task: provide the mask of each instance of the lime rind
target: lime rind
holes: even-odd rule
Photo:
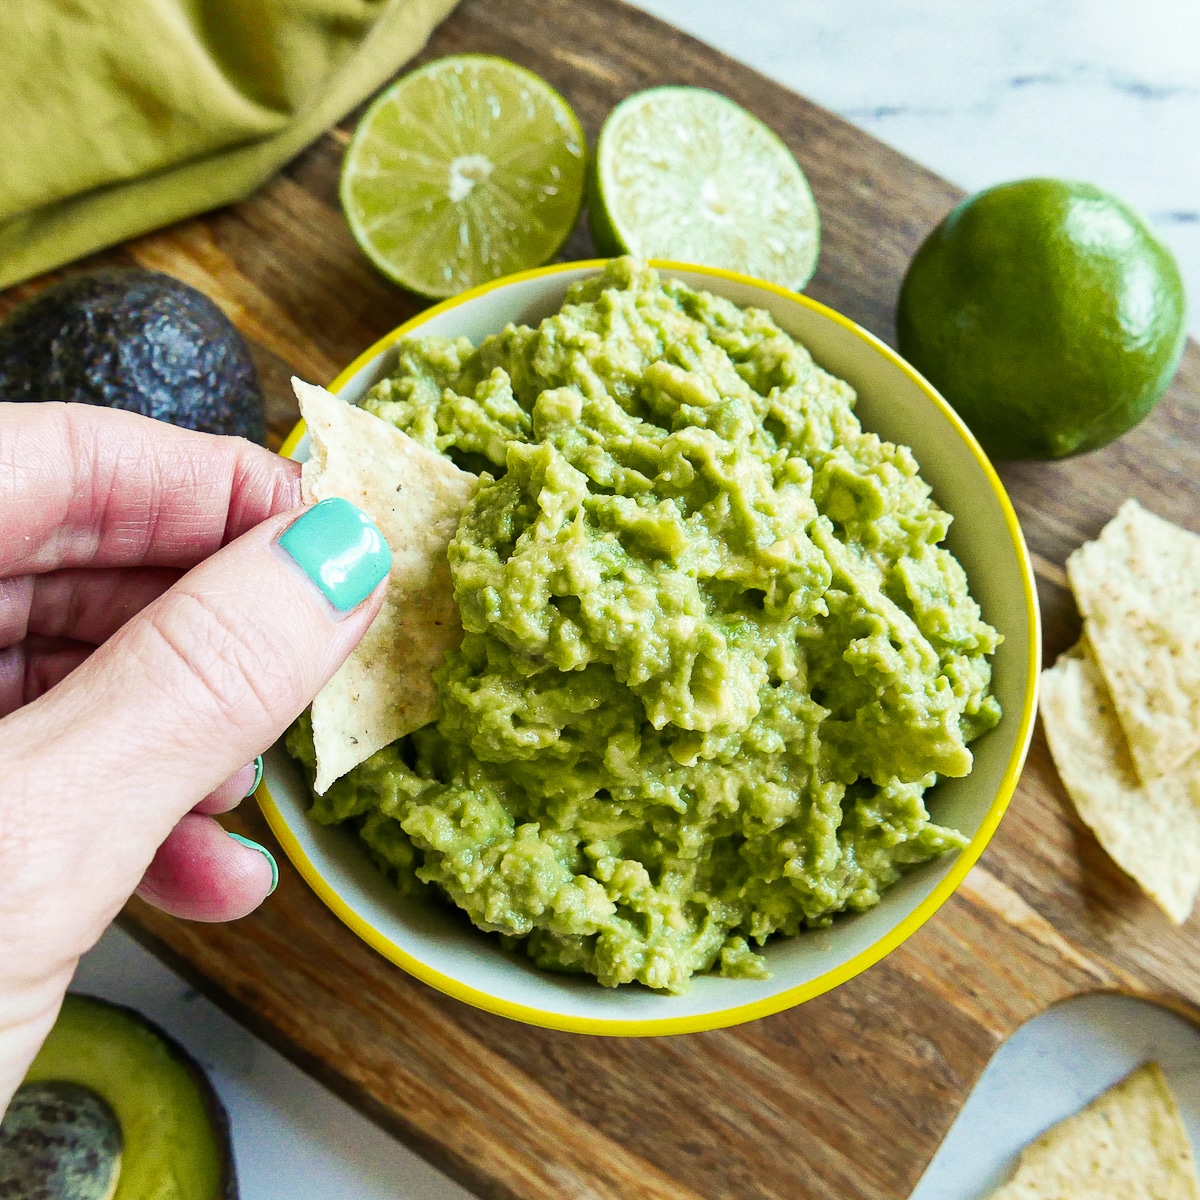
[[[799,290],[806,285],[815,269],[820,243],[819,214],[808,182],[790,150],[771,129],[726,97],[704,89],[663,86],[638,93],[621,102],[609,116],[600,134],[588,182],[589,220],[596,247],[605,254],[625,253],[726,268]]]
[[[940,390],[968,424],[989,455],[999,459],[1060,459],[1104,446],[1142,422],[1161,398],[1178,368],[1186,337],[1186,303],[1177,262],[1142,217],[1121,199],[1086,181],[1033,178],[998,184],[961,201],[925,239],[907,269],[897,303],[897,336],[900,352]]]
[[[568,102],[539,76],[500,57],[464,55],[436,60],[401,78],[374,101],[357,127],[344,158],[340,189],[342,206],[355,239],[374,265],[395,283],[426,296],[443,298],[513,272],[542,264],[557,254],[575,226],[582,203],[587,146],[583,130]]]

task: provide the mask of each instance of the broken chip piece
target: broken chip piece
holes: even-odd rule
[[[1068,576],[1099,666],[1113,700],[1140,779],[1145,782],[1173,772],[1200,749],[1200,537],[1153,514],[1132,499],[1125,502],[1097,539],[1078,548],[1067,560]]]
[[[1143,1065],[1076,1114],[1052,1127],[1022,1151],[1014,1178],[992,1194],[990,1200],[1200,1200],[1194,1159],[1178,1106],[1159,1067],[1153,1062]]]
[[[1041,676],[1041,713],[1052,755],[1065,786],[1079,814],[1107,852],[1178,925],[1189,917],[1200,883],[1200,753],[1169,774],[1144,784],[1139,778],[1116,711],[1086,636]]]
[[[477,477],[457,468],[447,457],[425,448],[387,422],[336,397],[324,389],[292,379],[313,447],[302,473],[302,498],[310,503],[340,495],[370,515],[392,549],[393,561],[385,603],[361,642],[313,701],[312,718],[317,765],[316,792],[322,795],[335,780],[397,738],[430,722],[436,715],[437,695],[431,674],[463,637],[446,555],[461,514],[478,483]]]

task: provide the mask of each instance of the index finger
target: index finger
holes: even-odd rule
[[[137,414],[84,404],[1,403],[0,414],[0,576],[84,566],[139,566],[190,567],[271,515],[294,507],[300,502],[299,466],[245,440],[181,429]]]

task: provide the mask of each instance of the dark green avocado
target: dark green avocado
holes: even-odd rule
[[[238,1192],[227,1116],[202,1069],[172,1038],[134,1011],[87,995],[68,994],[58,1019],[0,1125],[0,1200],[237,1200]]]
[[[15,309],[0,326],[0,401],[73,401],[129,410],[187,428],[246,437],[261,444],[264,439],[263,402],[255,369],[246,343],[218,307],[207,296],[166,274],[135,268],[115,268],[73,275],[48,287]]]

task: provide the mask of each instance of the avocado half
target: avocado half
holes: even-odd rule
[[[202,1069],[174,1040],[135,1011],[87,995],[68,994],[57,1021],[0,1124],[0,1195],[43,1200],[237,1200],[238,1192],[227,1115]]]
[[[0,401],[71,401],[125,409],[191,429],[245,437],[262,444],[265,430],[263,403],[257,375],[247,344],[215,303],[199,291],[164,273],[136,268],[115,268],[77,274],[51,285],[14,309],[0,326]]]

